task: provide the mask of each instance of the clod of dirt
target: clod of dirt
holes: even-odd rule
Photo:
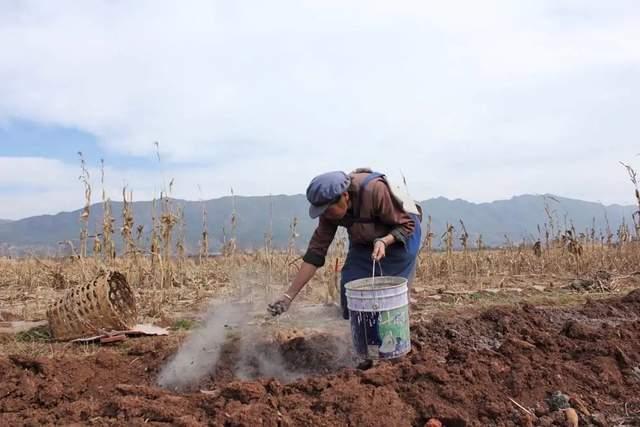
[[[361,370],[365,370],[365,371],[372,368],[374,365],[374,364],[373,360],[369,359],[365,359],[365,360],[361,362],[357,365],[357,369]]]
[[[279,352],[285,361],[288,367],[296,368],[303,371],[308,371],[311,366],[314,373],[329,373],[351,364],[351,356],[345,349],[350,349],[350,344],[339,337],[334,336],[330,334],[316,334],[305,337],[296,337],[287,341],[280,343]]]
[[[62,385],[56,378],[47,384],[47,387],[40,387],[36,395],[36,401],[45,408],[49,408],[57,406],[57,405],[62,398],[64,394],[64,390]]]
[[[370,384],[376,386],[382,386],[389,385],[394,383],[396,379],[395,376],[396,372],[391,368],[387,364],[378,366],[374,369],[366,370],[362,375],[362,384]]]
[[[233,382],[230,383],[222,390],[221,395],[230,400],[237,400],[244,404],[248,404],[253,401],[257,401],[267,393],[263,385],[259,383]]]
[[[553,411],[558,411],[558,410],[570,408],[570,397],[560,391],[556,391],[546,400],[552,412]]]
[[[534,412],[534,415],[539,418],[548,415],[550,411],[548,406],[542,403],[538,402],[533,408]]]
[[[568,337],[573,339],[588,340],[592,339],[598,335],[597,329],[575,320],[570,320],[565,323],[563,328],[562,333]]]
[[[533,427],[534,425],[534,418],[532,415],[528,414],[524,414],[522,415],[521,415],[518,421],[519,421],[519,425],[523,427]]]
[[[626,303],[640,303],[640,289],[635,289],[637,290],[632,291],[628,294],[622,298],[622,301]]]
[[[155,399],[159,398],[162,394],[161,390],[141,385],[137,385],[119,384],[114,387],[118,392],[125,396],[127,395],[142,396],[149,399]]]
[[[433,418],[432,417],[425,425],[425,427],[443,427],[442,423],[437,419]]]
[[[594,426],[599,427],[607,427],[608,425],[606,419],[604,415],[599,413],[600,414],[593,414],[589,420]]]
[[[507,355],[515,355],[532,350],[536,349],[536,346],[530,343],[520,339],[513,337],[508,337],[504,342],[499,348],[500,353]]]
[[[454,340],[461,335],[460,334],[458,331],[457,331],[451,328],[450,328],[445,331],[446,337],[450,339],[450,340]]]
[[[23,369],[29,370],[36,374],[40,374],[44,373],[44,368],[42,363],[36,360],[16,355],[10,355],[9,358],[15,365]]]
[[[618,347],[616,347],[615,352],[615,357],[619,365],[623,368],[628,368],[634,365],[632,360],[628,357],[624,351],[623,351]]]
[[[350,351],[350,343],[346,342],[345,337],[338,337],[325,333],[316,333],[306,336],[284,337],[280,339],[261,341],[257,338],[248,342],[242,340],[234,345],[226,346],[222,359],[217,368],[219,370],[221,365],[231,371],[235,377],[244,380],[258,380],[262,378],[274,378],[284,383],[289,383],[309,375],[324,375],[333,373],[347,367],[355,367],[354,358]]]

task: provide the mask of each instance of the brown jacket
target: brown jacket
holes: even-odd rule
[[[306,262],[319,267],[324,265],[327,252],[335,236],[338,226],[347,227],[351,244],[370,245],[377,238],[392,234],[398,243],[404,244],[415,228],[415,222],[412,216],[405,212],[394,198],[383,177],[371,180],[364,190],[363,194],[360,194],[360,187],[363,181],[369,174],[357,172],[349,175],[352,179],[348,191],[350,195],[351,206],[343,219],[335,221],[327,219],[322,215],[319,219],[319,223],[311,239],[306,253],[302,259]],[[359,220],[371,222],[355,222]]]

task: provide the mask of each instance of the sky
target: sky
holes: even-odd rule
[[[96,202],[101,192],[99,164],[104,159],[106,192],[117,200],[124,185],[133,190],[135,200],[149,200],[174,181],[172,196],[196,201],[230,194],[254,195],[303,193],[312,177],[323,172],[369,166],[397,178],[404,174],[413,197],[420,200],[441,196],[484,202],[525,194],[554,194],[605,203],[634,204],[633,188],[620,161],[640,167],[640,3],[635,0],[497,0],[475,1],[381,0],[163,1],[59,1],[0,0],[0,218],[11,219],[77,209],[84,203],[78,152],[82,152],[89,168]]]

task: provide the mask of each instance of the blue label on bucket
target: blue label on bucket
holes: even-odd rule
[[[356,352],[363,357],[373,359],[388,359],[402,356],[410,351],[409,309],[407,305],[396,309],[380,312],[360,312],[350,311],[352,338]]]

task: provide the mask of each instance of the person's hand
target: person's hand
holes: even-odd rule
[[[386,246],[385,242],[381,239],[376,239],[374,242],[374,246],[372,254],[372,259],[375,261],[379,261],[386,256]]]
[[[291,299],[287,296],[283,296],[271,304],[269,304],[267,309],[269,313],[273,316],[277,316],[283,314],[288,310],[291,303]]]

